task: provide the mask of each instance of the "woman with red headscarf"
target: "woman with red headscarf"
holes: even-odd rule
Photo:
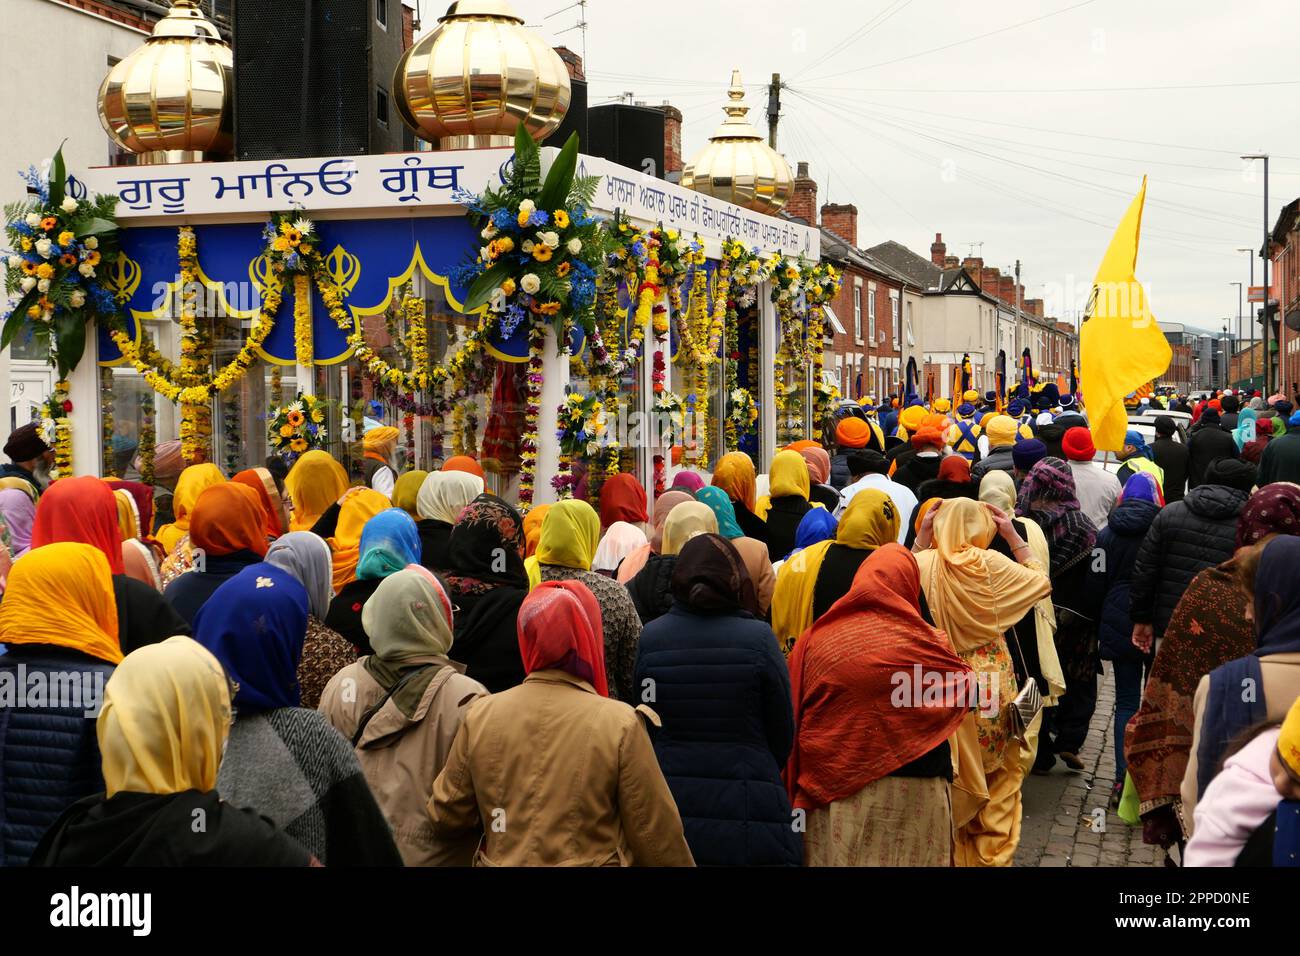
[[[645,530],[645,524],[650,520],[647,511],[647,496],[643,485],[631,474],[621,473],[610,477],[602,486],[599,493],[601,528],[603,532],[616,522],[624,522]]]
[[[104,554],[110,569],[116,606],[118,638],[123,653],[179,635],[189,635],[189,624],[171,608],[155,588],[126,574],[115,494],[103,480],[88,476],[61,479],[53,483],[40,498],[31,534],[32,550],[55,542],[73,542],[91,545]]]
[[[194,507],[190,522],[190,544],[194,551],[194,569],[178,577],[166,587],[163,596],[182,617],[192,622],[202,606],[223,583],[237,575],[243,568],[262,561],[268,546],[265,533],[265,514],[257,494],[245,484],[229,482],[209,487],[201,493]]]
[[[468,710],[428,802],[435,837],[441,844],[477,847],[476,862],[492,865],[648,866],[693,865],[679,815],[637,710],[608,698],[600,608],[593,594],[579,581],[567,580],[540,583],[520,606],[517,625],[521,657],[527,676],[521,685],[477,701]],[[509,826],[492,826],[496,819],[509,820]],[[651,711],[644,717],[658,723]]]
[[[793,807],[808,811],[803,861],[810,866],[950,866],[952,859],[951,797],[952,763],[948,740],[966,716],[974,686],[972,670],[953,650],[946,634],[925,622],[920,609],[920,577],[916,559],[893,541],[872,553],[857,571],[850,591],[833,605],[795,645],[789,661],[795,719],[795,741],[784,775]],[[898,684],[900,674],[911,680],[914,673],[936,681],[933,689]]]

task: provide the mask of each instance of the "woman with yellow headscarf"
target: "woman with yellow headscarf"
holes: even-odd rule
[[[96,729],[105,792],[73,804],[42,838],[30,863],[43,866],[304,866],[316,862],[304,848],[254,811],[222,802],[216,791],[217,775],[232,717],[230,686],[219,662],[195,640],[178,636],[129,654],[108,680]]]
[[[969,499],[943,500],[926,518],[917,537],[916,552],[926,604],[935,626],[946,632],[957,654],[968,663],[979,679],[977,709],[967,714],[953,739],[954,780],[953,787],[954,861],[957,866],[1010,866],[1020,837],[1023,767],[1019,742],[1012,735],[1008,712],[1019,690],[1004,632],[1052,592],[1049,578],[1005,512]],[[1000,534],[1014,555],[1015,561],[989,549],[995,536]]]
[[[813,622],[849,591],[859,567],[875,550],[892,541],[897,542],[900,517],[898,509],[889,495],[880,489],[864,488],[855,495],[838,523],[835,540],[824,540],[803,549],[783,563],[777,576],[772,602],[773,629],[779,643],[788,654],[798,638],[812,626]]]
[[[331,506],[335,504],[348,489],[349,483],[346,471],[329,453],[322,450],[313,450],[302,455],[289,471],[284,483],[286,492],[291,500],[292,508],[290,531],[309,531]]]
[[[99,762],[92,723],[84,718],[95,711],[102,697],[104,683],[122,658],[113,585],[107,558],[97,547],[83,543],[60,542],[33,549],[15,562],[8,574],[4,599],[0,604],[0,644],[7,644],[11,652],[0,657],[0,686],[32,688],[37,680],[50,688],[66,688],[50,700],[21,696],[2,704],[7,719],[0,721],[0,752],[37,754],[36,763],[14,762],[0,776],[0,807],[14,807],[20,800],[25,808],[23,826],[6,835],[5,864],[22,866],[35,847],[37,835],[49,827],[68,804],[98,790]],[[58,795],[32,802],[31,793]]]
[[[390,499],[373,489],[356,489],[342,503],[334,536],[327,539],[333,558],[332,584],[336,593],[355,578],[360,557],[360,546],[362,533],[368,520],[391,507]]]
[[[706,504],[692,499],[673,506],[665,519],[659,553],[648,556],[644,566],[625,584],[643,626],[668,612],[672,605],[671,581],[678,554],[689,540],[699,534],[718,534],[717,514]]]
[[[216,465],[209,462],[188,466],[180,475],[173,496],[174,522],[161,526],[154,536],[169,556],[175,553],[189,531],[191,514],[200,494],[209,487],[226,481]]]
[[[813,506],[810,502],[811,481],[807,462],[800,453],[786,450],[778,453],[773,459],[769,475],[769,494],[758,500],[754,513],[766,522],[765,537],[772,561],[784,558],[794,549],[799,524],[803,517]]]
[[[575,580],[584,584],[597,600],[601,611],[606,667],[611,697],[635,705],[638,701],[632,685],[636,651],[642,625],[627,588],[613,580],[590,570],[600,539],[600,519],[595,510],[585,501],[570,498],[552,505],[544,520],[536,554],[541,582]]]
[[[712,484],[726,491],[732,502],[737,522],[745,536],[766,542],[766,523],[754,513],[757,505],[757,487],[756,470],[752,459],[744,452],[731,452],[719,459],[713,473]]]
[[[417,497],[422,484],[429,473],[422,470],[414,470],[403,473],[396,481],[391,498],[393,506],[407,512],[414,519],[418,520]]]

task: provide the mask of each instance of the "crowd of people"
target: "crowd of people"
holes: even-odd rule
[[[391,427],[365,433],[365,467],[353,476],[324,450],[228,476],[209,462],[183,467],[178,442],[157,449],[154,485],[84,476],[48,481],[52,454],[33,425],[12,432],[0,476],[0,865],[557,865],[1008,866],[1016,857],[1027,773],[1078,772],[1106,661],[1115,684],[1113,809],[1186,865],[1296,865],[1300,846],[1300,589],[1286,584],[1300,561],[1300,414],[1286,397],[1227,392],[1188,398],[1133,398],[1123,449],[1101,454],[1077,399],[1047,384],[1009,402],[995,394],[841,405],[821,435],[780,448],[761,473],[747,453],[724,454],[709,473],[681,463],[654,502],[634,475],[612,475],[591,496],[520,511],[492,492],[479,462],[457,455],[430,472],[397,466]]]

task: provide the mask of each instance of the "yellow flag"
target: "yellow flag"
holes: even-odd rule
[[[1116,231],[1097,272],[1081,334],[1081,384],[1096,449],[1118,451],[1123,448],[1127,424],[1124,396],[1164,373],[1171,362],[1172,349],[1147,306],[1144,290],[1136,278],[1135,271],[1146,185],[1146,178]]]

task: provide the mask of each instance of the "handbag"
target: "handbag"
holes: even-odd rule
[[[1037,687],[1035,677],[1027,676],[1025,685],[1012,702],[1008,715],[1012,734],[1022,742],[1027,743],[1028,728],[1043,708],[1043,699]],[[1007,633],[1012,634],[1012,642],[1020,656],[1021,666],[1028,676],[1028,671],[1018,636],[1013,629]]]

